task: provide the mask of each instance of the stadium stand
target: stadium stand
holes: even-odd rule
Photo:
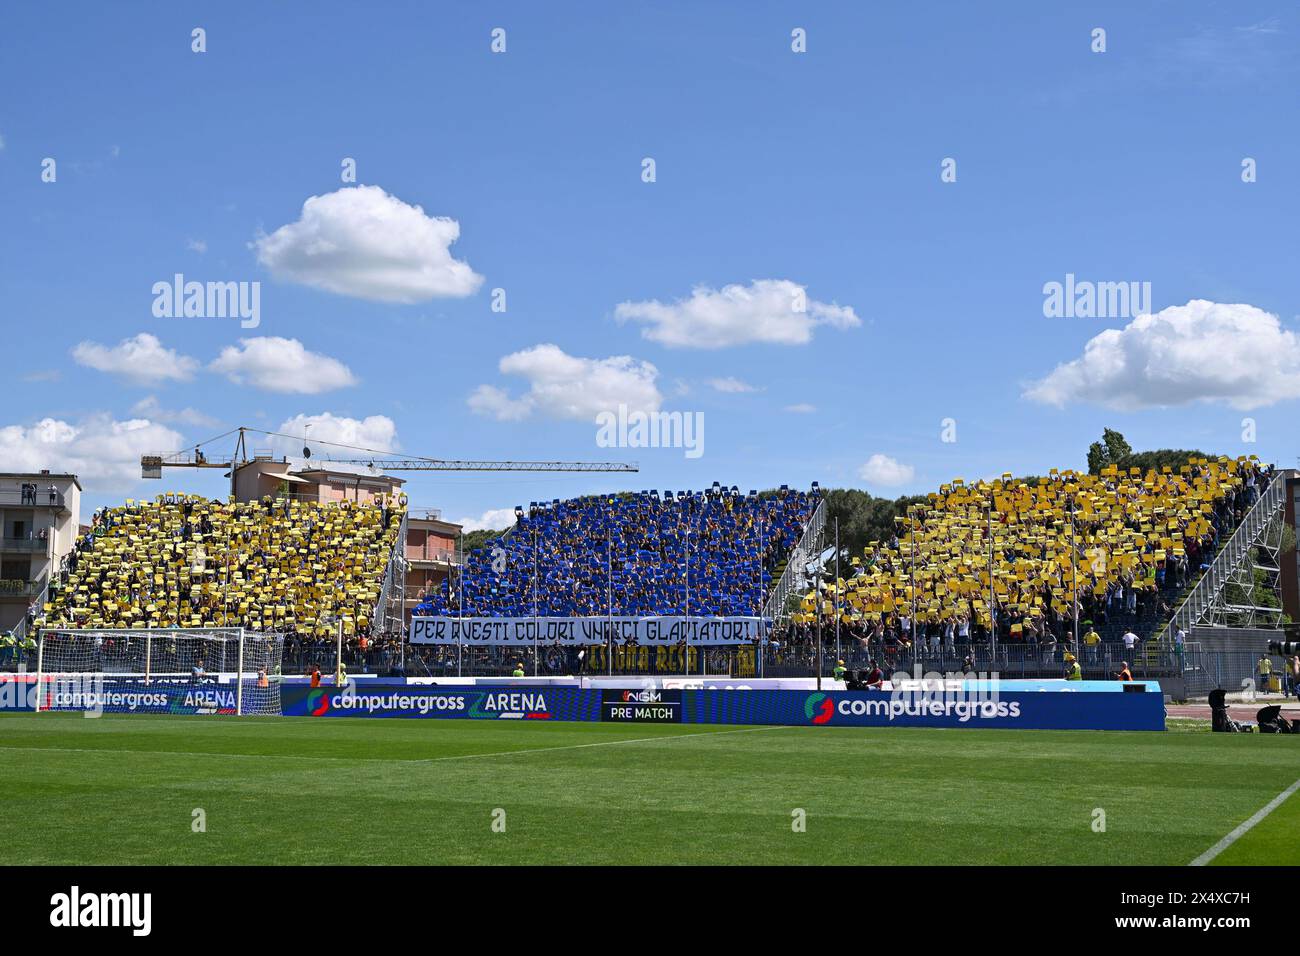
[[[517,509],[517,522],[509,533],[465,555],[463,573],[420,602],[416,615],[530,616],[534,611],[534,581],[539,616],[597,616],[612,612],[616,615],[686,615],[735,616],[759,614],[774,569],[798,539],[821,494],[787,489],[745,494],[716,486],[705,492],[642,491],[533,504],[527,512]]]
[[[260,502],[226,503],[173,493],[149,502],[128,500],[124,506],[96,511],[90,531],[79,539],[40,614],[39,625],[55,628],[237,627],[324,637],[333,633],[333,621],[341,620],[346,636],[368,633],[385,569],[398,537],[404,505],[382,501],[379,505],[263,498]]]
[[[820,612],[822,624],[834,624],[837,606],[844,636],[866,648],[909,646],[913,638],[930,648],[988,641],[990,628],[990,563],[999,643],[1064,644],[1073,639],[1074,599],[1077,587],[1081,636],[1094,631],[1101,642],[1118,641],[1127,630],[1150,637],[1154,625],[1170,618],[1174,598],[1208,565],[1216,549],[1273,477],[1252,457],[1197,459],[1177,468],[1119,470],[1112,465],[1097,475],[1053,470],[1047,478],[1015,480],[1009,475],[967,486],[961,478],[944,485],[911,515],[899,518],[894,538],[870,543],[862,555],[851,558],[852,575],[827,585],[820,595],[809,590],[781,638],[796,644],[807,643]]]

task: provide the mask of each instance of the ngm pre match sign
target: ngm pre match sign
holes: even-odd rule
[[[623,690],[609,689],[602,691],[601,721],[644,723],[676,723],[682,720],[681,690],[645,689],[627,689]]]

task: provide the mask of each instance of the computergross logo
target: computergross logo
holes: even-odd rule
[[[315,689],[309,692],[307,699],[307,708],[311,716],[322,716],[329,710],[330,706],[328,693],[324,690],[320,689]]]
[[[822,693],[815,693],[808,696],[805,700],[804,708],[806,717],[814,724],[820,725],[829,722],[834,712],[834,706],[832,700]]]

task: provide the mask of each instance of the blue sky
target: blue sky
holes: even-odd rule
[[[636,460],[640,476],[407,475],[415,502],[460,519],[538,499],[630,487],[853,485],[886,495],[927,491],[952,478],[1083,466],[1086,447],[1109,425],[1138,447],[1195,447],[1296,465],[1294,417],[1300,392],[1295,168],[1300,161],[1300,14],[1284,3],[961,4],[283,3],[6,5],[0,23],[0,286],[10,385],[0,424],[0,467],[77,469],[93,506],[172,489],[222,493],[220,473],[174,472],[161,483],[138,481],[138,454],[181,449],[240,424],[274,430],[286,423],[428,457]],[[597,447],[593,412],[626,399],[635,407],[704,414],[704,450]],[[260,282],[260,322],[155,316],[153,285],[178,273],[193,281]],[[1043,285],[1070,275],[1089,282],[1150,282],[1153,319],[1045,317]],[[805,289],[809,312],[772,314],[771,290]],[[343,159],[356,159],[356,185],[340,180]],[[206,30],[206,53],[191,50],[193,28]],[[493,29],[505,30],[506,52],[491,52]],[[956,160],[956,182],[941,181],[943,160]],[[806,53],[791,50],[794,29],[806,30]],[[1092,52],[1094,28],[1105,29],[1106,52]],[[491,310],[495,288],[505,289],[507,312]],[[55,159],[56,181],[41,181],[44,159]],[[376,232],[364,224],[373,215],[396,216]],[[1244,158],[1255,160],[1255,182],[1242,182]]]

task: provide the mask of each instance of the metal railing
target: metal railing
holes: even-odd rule
[[[581,647],[548,645],[507,647],[437,645],[407,645],[404,650],[397,642],[380,640],[363,652],[354,641],[344,645],[343,660],[350,673],[392,674],[402,669],[408,676],[509,676],[521,665],[526,676],[678,676],[748,678],[812,678],[817,675],[815,646],[805,645],[762,647],[752,644],[684,648],[680,646],[598,645]],[[1065,673],[1064,649],[1045,646],[1000,644],[995,652],[986,644],[963,644],[931,649],[866,649],[842,647],[837,658],[834,645],[823,646],[822,677],[831,678],[838,658],[851,670],[868,669],[873,659],[888,679],[897,673],[960,675],[967,658],[975,674],[1010,679],[1062,679]],[[1126,651],[1122,645],[1108,643],[1084,649],[1080,664],[1084,679],[1113,680],[1126,660],[1135,679],[1158,679],[1193,674],[1192,654],[1181,656],[1172,649]],[[337,666],[337,650],[333,640],[285,641],[284,673],[304,673],[314,664],[327,674]],[[1215,671],[1208,666],[1210,680],[1222,680],[1226,670]],[[1229,689],[1239,689],[1235,679]]]
[[[988,643],[959,643],[912,648],[889,644],[864,647],[857,641],[842,643],[838,651],[833,642],[824,641],[822,648],[823,676],[829,676],[840,659],[849,670],[867,669],[873,661],[889,676],[896,672],[960,673],[968,657],[974,672],[989,675],[995,674],[1004,679],[1061,679],[1068,665],[1063,656],[1072,649],[1062,644],[998,644],[995,651]],[[1078,660],[1085,679],[1114,679],[1124,661],[1135,678],[1171,676],[1179,672],[1178,658],[1173,650],[1161,648],[1152,643],[1129,651],[1120,642],[1104,642],[1083,648]],[[816,648],[813,643],[765,648],[762,673],[766,677],[806,677],[816,675]]]
[[[1241,694],[1246,698],[1244,702],[1249,704],[1260,692],[1260,676],[1258,672],[1259,652],[1244,650],[1204,650],[1194,643],[1188,645],[1182,659],[1182,670],[1188,698],[1206,696],[1212,690],[1220,688],[1231,694]],[[1273,667],[1273,674],[1278,676],[1284,692],[1297,693],[1297,687],[1276,655],[1270,657]]]
[[[406,545],[404,549],[404,556],[411,561],[431,561],[449,564],[455,563],[456,555],[455,550],[451,548],[444,548],[432,549],[426,545],[421,547]]]
[[[18,551],[36,553],[44,552],[48,556],[52,539],[48,537],[43,539],[35,537],[0,537],[0,551]]]
[[[51,492],[47,489],[38,489],[34,492],[14,491],[5,490],[0,492],[0,507],[11,507],[54,508],[63,509],[65,505],[64,495],[58,491]]]
[[[44,589],[44,582],[21,579],[0,580],[0,597],[35,596]]]
[[[1180,627],[1189,633],[1212,606],[1217,595],[1229,582],[1236,566],[1246,559],[1273,517],[1284,504],[1286,479],[1292,473],[1280,470],[1244,517],[1228,540],[1220,547],[1210,566],[1180,604],[1160,636],[1163,644],[1172,645],[1174,636]]]
[[[42,583],[41,589],[37,594],[34,601],[37,611],[37,616],[43,615],[44,604],[48,601],[49,577],[48,575]],[[29,631],[29,618],[25,615],[9,632],[19,644],[27,635]]]
[[[400,629],[404,627],[405,616],[403,607],[406,560],[404,556],[406,538],[408,530],[408,514],[403,512],[399,525],[398,533],[386,565],[380,592],[371,620],[377,629],[388,629],[391,618],[396,617],[396,626]],[[391,603],[396,602],[396,614],[392,613]]]
[[[826,501],[823,497],[819,502],[803,534],[788,555],[786,565],[764,605],[763,617],[775,622],[784,619],[786,601],[795,588],[798,577],[803,574],[803,566],[817,551],[825,523],[826,509]]]

